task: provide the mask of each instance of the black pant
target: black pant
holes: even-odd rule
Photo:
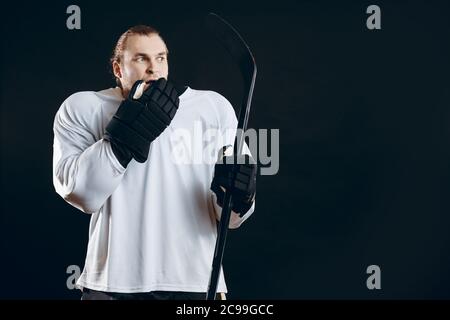
[[[206,300],[206,293],[192,292],[159,291],[155,291],[142,293],[119,293],[98,291],[86,288],[84,288],[81,300]],[[222,300],[221,295],[218,293],[215,300]]]

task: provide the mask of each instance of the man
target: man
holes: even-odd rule
[[[220,217],[224,190],[232,191],[234,197],[230,228],[238,228],[254,210],[256,164],[237,164],[238,174],[232,176],[228,160],[216,163],[209,161],[192,161],[194,152],[208,154],[207,149],[216,155],[225,146],[233,145],[237,122],[233,108],[225,98],[215,92],[176,88],[168,79],[168,49],[156,29],[146,26],[135,26],[126,31],[118,40],[111,61],[112,67],[118,86],[98,92],[77,92],[65,100],[55,116],[54,130],[53,181],[56,190],[67,202],[91,216],[87,254],[84,269],[76,285],[83,290],[83,299],[205,299],[217,233],[215,224]],[[206,137],[194,138],[198,128],[217,133]],[[228,292],[222,272],[217,292]],[[190,138],[201,144],[201,149],[189,147]],[[190,161],[179,161],[183,152],[191,155]],[[232,156],[221,154],[228,159]]]

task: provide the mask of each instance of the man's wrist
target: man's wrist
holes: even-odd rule
[[[120,143],[113,140],[109,139],[111,146],[111,148],[116,158],[122,166],[122,167],[127,168],[128,165],[131,161],[133,157],[132,158],[132,153],[129,151],[127,147]]]

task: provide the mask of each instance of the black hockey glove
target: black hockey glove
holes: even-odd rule
[[[107,126],[105,132],[105,139],[110,141],[113,152],[123,167],[126,167],[132,158],[141,163],[147,160],[151,142],[155,140],[167,127],[174,117],[179,105],[179,95],[173,84],[167,81],[162,77],[150,85],[143,93],[142,96],[136,99],[133,98],[138,87],[143,81],[139,79],[133,86],[127,99],[121,103],[116,113]]]
[[[248,155],[243,155],[239,162],[234,153],[233,155],[229,156],[222,155],[221,159],[215,164],[214,175],[211,185],[211,190],[217,195],[217,204],[223,208],[223,205],[225,192],[221,187],[232,192],[233,198],[233,203],[232,210],[237,213],[242,217],[251,207],[253,203],[256,191],[256,182],[257,166],[253,158]],[[233,161],[237,163],[236,174],[235,179],[232,172]],[[222,152],[224,155],[225,147]]]

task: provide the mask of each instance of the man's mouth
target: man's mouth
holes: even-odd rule
[[[152,78],[144,82],[147,84],[151,84],[153,82],[158,80],[158,78]]]

